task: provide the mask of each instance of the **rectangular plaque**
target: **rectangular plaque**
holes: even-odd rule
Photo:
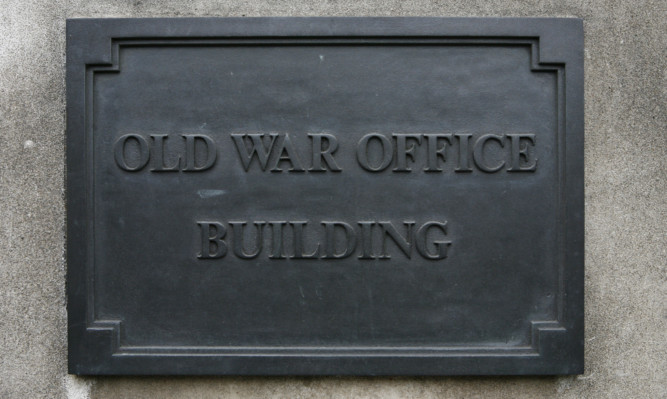
[[[583,22],[573,19],[395,18],[190,18],[186,19],[75,19],[67,23],[67,225],[69,372],[76,374],[354,375],[434,375],[575,374],[583,372]]]

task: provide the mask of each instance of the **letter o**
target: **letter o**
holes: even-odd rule
[[[383,135],[379,134],[374,134],[370,133],[362,137],[357,146],[357,160],[363,169],[373,172],[379,172],[384,170],[391,164],[393,157],[393,145],[391,141]],[[374,167],[369,164],[368,157],[368,144],[371,139],[378,139],[382,145],[383,151],[383,156],[382,161],[378,166]]]
[[[114,145],[114,157],[117,164],[121,169],[132,172],[141,170],[149,163],[150,153],[148,142],[142,137],[134,134],[128,134],[119,138]],[[125,145],[129,139],[133,139],[137,141],[139,145],[139,161],[137,165],[133,166],[128,164],[125,158]]]

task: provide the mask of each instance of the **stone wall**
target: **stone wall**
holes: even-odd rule
[[[667,5],[664,0],[538,1],[508,0],[385,0],[332,0],[323,2],[263,0],[234,1],[194,0],[187,2],[172,0],[2,0],[0,10],[0,397],[13,398],[269,397],[460,398],[493,397],[524,398],[547,397],[667,397],[667,233]],[[572,377],[505,378],[82,378],[67,375],[64,239],[65,18],[90,17],[159,17],[204,16],[508,16],[583,17],[585,36],[586,190],[586,374]]]

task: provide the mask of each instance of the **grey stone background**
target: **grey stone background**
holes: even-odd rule
[[[667,398],[667,231],[667,68],[667,0],[569,0],[565,1],[487,0],[335,0],[315,2],[304,0],[219,0],[92,0],[0,0],[0,398],[188,398],[249,397],[476,398],[487,397],[528,398],[551,397],[580,398]],[[528,378],[81,378],[67,375],[64,240],[65,18],[86,17],[231,16],[571,16],[585,19],[586,181],[586,374],[581,376]]]

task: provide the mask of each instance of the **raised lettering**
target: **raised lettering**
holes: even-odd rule
[[[376,223],[367,221],[362,221],[357,223],[361,226],[361,253],[358,258],[361,259],[374,259],[375,257],[372,252],[372,226]]]
[[[498,135],[491,134],[487,134],[480,137],[476,142],[474,146],[473,153],[473,159],[476,166],[481,170],[488,173],[498,172],[505,165],[505,161],[502,161],[498,164],[494,166],[490,166],[488,165],[484,155],[484,149],[485,145],[489,140],[493,140],[498,142],[500,146],[504,148],[503,137]]]
[[[357,160],[362,168],[371,172],[379,172],[384,170],[391,164],[393,156],[393,146],[391,141],[383,135],[379,134],[367,134],[360,140],[357,146]],[[380,164],[376,166],[371,166],[368,157],[368,147],[371,139],[375,139],[378,140],[382,147],[382,158]]]
[[[348,257],[356,250],[356,234],[353,228],[348,223],[335,221],[333,222],[322,222],[325,228],[325,252],[322,258],[341,259]],[[335,231],[337,227],[343,229],[344,233],[345,250],[341,253],[336,253],[335,242]]]
[[[195,134],[181,136],[185,138],[185,164],[182,170],[186,172],[195,172],[207,170],[213,166],[216,160],[217,153],[215,145],[212,139],[208,136]],[[197,165],[196,152],[197,143],[198,141],[205,147],[206,153],[205,161],[199,165]]]
[[[256,228],[255,245],[254,243],[255,251],[247,254],[244,249],[244,226],[248,223],[240,221],[239,222],[231,221],[228,224],[232,226],[234,235],[233,244],[233,251],[236,256],[242,259],[251,259],[256,257],[261,252],[263,244],[263,237],[262,233],[265,222],[253,222]]]
[[[278,221],[274,222],[268,222],[268,224],[272,226],[272,240],[271,253],[269,258],[274,259],[285,259],[286,257],[283,251],[283,227],[288,223],[285,221]]]
[[[422,141],[422,136],[418,134],[392,134],[396,141],[396,166],[392,171],[399,172],[408,172],[412,170],[407,164],[408,157],[413,162],[415,161],[414,155],[416,147],[414,143],[407,144],[407,140],[411,139],[417,142],[420,146]]]
[[[423,170],[427,172],[439,172],[443,170],[439,165],[438,158],[442,159],[443,162],[446,162],[446,152],[447,144],[452,145],[452,134],[426,134],[424,135],[427,139],[427,165]],[[443,145],[438,147],[439,140],[444,140]]]
[[[529,144],[527,143],[522,149],[521,144],[521,140],[525,140],[530,142],[533,147],[535,144],[535,134],[507,134],[511,141],[511,153],[512,159],[511,166],[508,170],[508,172],[533,172],[536,170],[537,158],[528,159],[530,156],[528,150]],[[521,167],[522,161],[521,163],[522,157],[525,165]]]
[[[114,144],[114,158],[117,165],[123,170],[133,172],[141,170],[148,164],[150,157],[150,150],[147,141],[141,136],[133,134],[128,134],[120,137]],[[136,141],[138,145],[138,159],[133,161],[134,165],[130,165],[126,158],[126,150],[125,148],[128,140]]]
[[[404,237],[400,234],[391,222],[378,222],[382,229],[382,254],[379,259],[390,259],[391,257],[387,251],[387,237],[391,238],[403,253],[410,259],[412,251],[412,228],[415,223],[407,221],[403,223],[406,227],[406,236]]]
[[[293,242],[294,250],[292,258],[297,259],[310,259],[319,258],[320,244],[318,243],[315,251],[309,254],[305,252],[304,247],[304,239],[303,234],[304,226],[307,225],[307,222],[288,222],[292,226],[293,232]]]
[[[449,246],[451,245],[451,241],[434,241],[436,252],[434,253],[430,253],[428,248],[429,246],[427,242],[429,229],[435,228],[440,230],[445,235],[447,234],[446,227],[446,222],[441,223],[433,221],[424,223],[418,230],[416,234],[416,238],[415,242],[417,250],[424,258],[435,260],[446,258]]]
[[[337,164],[332,155],[338,150],[338,143],[336,137],[330,134],[308,134],[312,141],[312,166],[308,171],[315,172],[323,172],[327,170],[321,165],[323,160],[330,171],[339,172],[342,170]],[[325,141],[328,144],[326,149],[322,148]]]
[[[223,239],[226,234],[226,229],[220,222],[196,222],[200,228],[201,236],[201,250],[197,256],[199,259],[209,259],[220,258],[226,255],[227,251],[227,246]]]
[[[265,171],[268,163],[269,157],[271,153],[278,134],[272,133],[270,135],[269,133],[270,143],[267,149],[265,146],[263,141],[264,134],[233,134],[231,135],[241,159],[245,171],[248,171],[253,159],[257,159],[258,162],[262,170]],[[248,148],[246,137],[249,137],[252,143],[252,148]]]
[[[472,136],[471,134],[457,134],[453,135],[457,138],[459,148],[458,159],[458,163],[455,172],[473,172],[470,166],[469,155],[469,143]]]
[[[164,150],[165,142],[168,138],[168,135],[150,135],[151,139],[153,140],[153,144],[151,149],[152,155],[153,164],[150,171],[159,172],[175,172],[179,170],[179,166],[181,157],[179,155],[176,162],[173,166],[165,166],[165,152]]]
[[[278,145],[279,150],[276,152],[280,155],[276,158],[274,166],[271,170],[271,172],[281,172],[283,171],[279,166],[281,162],[289,162],[290,166],[288,170],[290,172],[304,172],[304,168],[301,166],[301,162],[291,141],[289,134],[280,135],[281,138]]]

